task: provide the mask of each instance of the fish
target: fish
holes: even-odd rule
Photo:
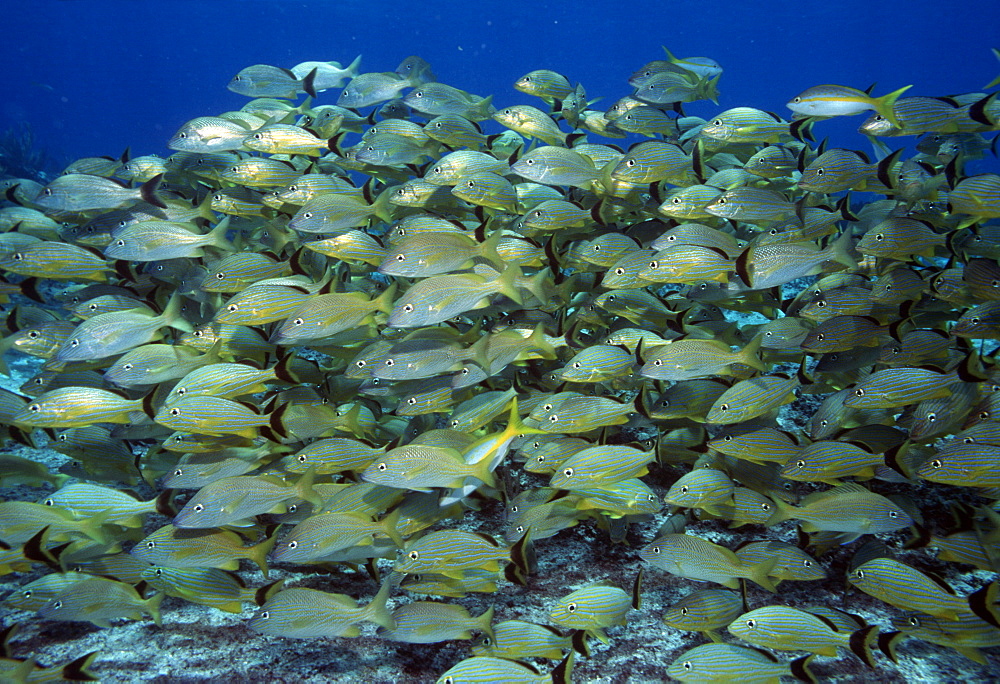
[[[801,681],[808,682],[817,681],[808,666],[815,655],[806,656],[791,662],[781,661],[769,654],[758,650],[729,644],[715,643],[699,646],[685,651],[667,668],[667,675],[686,683],[731,681],[736,678],[749,682],[774,682],[785,676],[792,676]]]
[[[717,340],[700,340],[696,339],[674,340],[654,348],[646,355],[639,373],[645,377],[657,379],[679,381],[731,374],[733,364],[741,363],[761,371],[766,371],[763,361],[759,357],[761,338],[756,337],[739,351],[734,352],[729,345]]]
[[[87,174],[68,174],[60,176],[42,188],[34,200],[35,204],[46,209],[67,212],[82,212],[90,210],[112,209],[141,201],[166,209],[166,205],[158,192],[164,176],[158,174],[135,189],[127,187],[115,180]]]
[[[744,565],[732,551],[692,535],[684,534],[668,534],[660,537],[640,550],[640,557],[653,566],[685,578],[703,581],[713,581],[731,589],[739,588],[738,578],[749,579],[771,592],[775,592],[774,584],[768,576],[777,559],[773,559],[753,565]]]
[[[395,628],[381,627],[377,634],[383,638],[408,643],[436,643],[442,641],[461,639],[471,639],[473,630],[489,635],[493,633],[491,625],[494,613],[492,606],[479,616],[473,618],[465,608],[458,605],[426,601],[416,601],[396,608],[392,613]]]
[[[567,684],[570,680],[574,658],[572,652],[555,668],[550,673],[542,674],[532,666],[520,662],[489,656],[475,656],[467,658],[450,668],[436,680],[436,684],[460,684],[466,682],[497,681],[514,681],[535,684]]]
[[[462,571],[468,568],[497,571],[500,561],[510,561],[510,550],[504,548],[494,539],[486,535],[453,530],[443,530],[433,532],[410,542],[403,548],[403,554],[393,566],[394,573],[411,574],[431,572],[458,579],[462,578]]]
[[[344,636],[356,636],[360,634],[359,623],[370,622],[391,630],[396,625],[386,605],[391,589],[390,582],[384,582],[379,590],[367,605],[360,607],[349,596],[300,587],[285,588],[275,594],[261,606],[248,623],[249,629],[260,634],[293,638],[306,638]]]
[[[172,523],[177,529],[200,529],[221,527],[225,525],[241,526],[246,524],[245,520],[260,514],[285,510],[284,503],[291,499],[303,499],[317,506],[322,505],[322,500],[312,488],[313,474],[309,471],[293,484],[287,483],[274,476],[262,475],[256,476],[240,476],[219,479],[201,488],[174,517]]]
[[[812,494],[803,499],[799,508],[775,499],[776,511],[767,524],[774,525],[789,519],[797,519],[806,531],[836,531],[860,534],[889,532],[907,527],[914,522],[910,515],[890,500],[857,484],[845,483],[832,489]]]
[[[131,585],[104,577],[95,576],[75,583],[61,591],[38,610],[40,618],[51,620],[90,622],[100,627],[108,628],[112,627],[111,620],[119,618],[140,619],[147,612],[158,626],[162,623],[159,607],[166,594],[157,593],[145,600]]]
[[[317,66],[301,79],[292,70],[263,64],[256,64],[242,69],[232,78],[227,87],[232,92],[254,98],[269,97],[288,99],[295,99],[300,92],[307,92],[312,98],[317,95],[313,84],[318,70]]]
[[[388,538],[399,548],[404,547],[404,541],[397,528],[402,510],[398,508],[378,522],[373,522],[368,516],[343,512],[320,513],[312,515],[296,525],[275,547],[271,559],[274,563],[303,563],[320,561],[338,552],[367,544],[375,544],[378,540]]]
[[[874,658],[870,647],[879,634],[876,626],[867,626],[853,633],[841,632],[828,620],[820,616],[791,607],[774,605],[756,609],[745,613],[734,620],[727,630],[733,635],[756,646],[778,650],[807,651],[820,655],[836,657],[838,647],[851,649],[868,667],[874,668]]]
[[[722,642],[717,630],[727,626],[744,612],[744,602],[741,596],[732,591],[724,589],[702,589],[690,593],[668,607],[661,617],[662,622],[667,626],[687,631],[697,631],[708,637],[714,642]]]
[[[969,598],[957,596],[950,588],[945,589],[942,584],[929,576],[905,564],[890,558],[875,558],[857,567],[848,574],[848,581],[862,591],[903,610],[914,610],[956,622],[963,615],[971,612]]]
[[[611,643],[605,631],[608,627],[626,624],[628,612],[641,609],[641,595],[642,571],[636,578],[631,594],[616,586],[604,584],[593,584],[574,591],[560,599],[549,612],[549,619],[557,625],[583,630],[590,636],[594,636],[604,643]]]
[[[277,530],[256,544],[245,546],[242,538],[234,531],[222,529],[181,529],[169,524],[156,530],[134,545],[129,552],[131,556],[154,565],[177,568],[204,567],[233,571],[239,570],[239,560],[245,558],[252,560],[261,570],[266,578],[268,574],[266,559],[277,539]]]
[[[894,105],[901,95],[912,86],[905,86],[886,95],[874,98],[867,93],[847,86],[833,85],[822,85],[812,87],[797,95],[787,102],[786,106],[794,112],[810,116],[835,116],[852,115],[873,109],[897,127],[901,125],[895,115]]]

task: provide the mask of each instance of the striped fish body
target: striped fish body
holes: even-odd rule
[[[885,463],[884,457],[852,443],[833,441],[817,441],[804,448],[784,465],[781,471],[781,476],[791,480],[811,482],[825,482],[829,484],[839,484],[839,478],[852,476],[863,477],[872,477],[876,468]]]
[[[702,645],[684,652],[668,667],[667,674],[676,679],[687,684],[736,681],[747,682],[776,683],[781,677],[794,676],[805,681],[815,681],[808,669],[808,664],[815,655],[799,659],[790,663],[778,660],[757,650],[728,644],[719,643]]]
[[[507,620],[492,626],[493,638],[485,636],[472,646],[472,652],[476,655],[510,659],[515,660],[523,658],[543,658],[557,660],[562,659],[564,651],[572,649],[572,639],[568,636],[564,636],[557,630],[549,626],[515,620]]]
[[[878,558],[866,562],[848,574],[848,581],[862,591],[889,604],[904,610],[914,610],[941,618],[956,621],[963,615],[970,612],[968,600],[947,591],[939,584],[926,575],[909,566],[890,558]]]
[[[793,545],[777,541],[749,542],[736,549],[735,554],[746,564],[756,564],[772,558],[778,559],[768,575],[776,580],[807,581],[823,579],[827,576],[825,569],[818,561],[797,547]]]
[[[273,562],[295,563],[316,562],[331,554],[360,545],[370,545],[379,539],[391,538],[397,546],[402,547],[404,542],[395,528],[400,516],[397,509],[382,522],[374,522],[366,515],[342,512],[312,515],[294,527],[276,547],[272,557]]]
[[[774,500],[777,510],[767,524],[773,525],[784,520],[794,519],[801,520],[803,531],[835,531],[862,534],[875,534],[894,531],[909,526],[913,521],[911,517],[892,501],[857,484],[847,483],[826,491],[813,493],[803,499],[798,508],[779,500]]]
[[[607,638],[603,630],[607,627],[626,624],[627,615],[633,606],[633,597],[619,587],[596,584],[575,591],[560,599],[549,613],[549,619],[558,626],[584,630],[596,636],[604,642]]]
[[[90,426],[95,423],[110,423],[129,424],[134,422],[134,413],[144,411],[143,399],[129,400],[113,392],[96,388],[78,387],[66,387],[47,392],[36,398],[13,417],[13,422],[38,427],[55,427],[62,428]]]
[[[734,485],[731,479],[721,471],[703,468],[697,468],[683,476],[673,484],[664,499],[666,503],[686,508],[698,508],[715,515],[722,514],[720,506],[727,505],[734,505]]]
[[[462,577],[462,571],[468,567],[493,571],[498,569],[500,561],[508,561],[510,557],[508,549],[504,548],[495,540],[488,536],[454,530],[444,530],[428,534],[408,544],[394,566],[393,570],[400,573],[409,574],[431,572],[458,579]]]
[[[959,441],[941,446],[932,457],[923,463],[917,470],[916,475],[930,481],[959,486],[985,488],[1000,486],[1000,447],[987,444],[965,443]]]
[[[583,449],[570,456],[560,464],[560,468],[551,478],[549,486],[559,489],[572,489],[583,486],[602,485],[612,484],[627,479],[639,477],[648,472],[647,465],[655,459],[655,453],[643,451],[632,447],[603,445]]]
[[[706,422],[712,424],[730,424],[739,423],[765,414],[795,400],[796,396],[794,391],[799,383],[798,379],[777,375],[773,376],[762,376],[740,381],[724,392],[715,402],[706,416]]]
[[[272,536],[253,546],[244,546],[242,537],[230,530],[207,529],[181,529],[169,524],[158,529],[136,544],[130,551],[131,555],[152,564],[175,568],[206,567],[235,571],[239,569],[239,560],[245,558],[253,560],[267,577],[266,556],[274,544],[276,536]]]
[[[174,518],[173,525],[179,528],[212,528],[227,525],[245,525],[247,520],[259,514],[274,512],[284,512],[284,503],[292,499],[309,499],[315,506],[320,504],[320,498],[312,489],[312,474],[308,473],[294,483],[286,483],[275,476],[267,475],[239,476],[219,479],[200,489]]]
[[[860,644],[852,642],[852,633],[838,631],[826,619],[801,610],[784,606],[774,605],[757,609],[739,616],[729,626],[729,633],[756,646],[778,650],[807,651],[820,655],[836,657],[838,647],[856,649],[858,654],[868,665],[873,662],[870,646],[862,640]],[[877,633],[877,628],[867,628],[858,636],[867,637],[870,642]]]
[[[212,436],[236,435],[252,439],[258,436],[258,428],[269,425],[274,414],[261,414],[241,403],[213,396],[192,396],[182,398],[168,406],[163,406],[153,419],[158,423],[174,430]]]
[[[714,641],[720,641],[719,635],[714,631],[727,626],[743,612],[743,601],[737,593],[726,589],[705,589],[692,592],[667,608],[660,619],[668,626],[687,631],[697,631],[707,635]]]
[[[857,409],[882,408],[892,408],[909,404],[915,404],[923,400],[947,396],[952,392],[951,386],[960,380],[956,376],[929,369],[905,367],[907,368],[891,368],[877,371],[856,386],[845,401],[845,406]]]
[[[170,596],[178,597],[191,602],[209,606],[226,612],[235,613],[242,612],[244,601],[253,601],[253,591],[247,589],[238,576],[225,571],[213,568],[172,568],[160,566],[152,566],[143,571],[142,575],[148,584]]]
[[[368,605],[362,607],[346,595],[329,593],[301,587],[295,587],[278,592],[264,603],[250,621],[248,627],[258,633],[289,638],[303,638],[349,636],[358,636],[360,632],[358,625],[363,622],[371,622],[389,628],[395,624],[385,605],[389,590],[387,582]]]
[[[774,592],[774,586],[767,576],[774,564],[773,560],[753,566],[746,565],[730,550],[694,536],[685,534],[667,534],[655,540],[640,551],[640,557],[647,562],[670,573],[690,579],[716,582],[728,588],[739,588],[738,578],[750,579],[770,591]]]

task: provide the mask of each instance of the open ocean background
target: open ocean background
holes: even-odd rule
[[[601,108],[632,92],[626,78],[649,60],[662,59],[664,44],[679,57],[708,56],[723,64],[720,105],[702,101],[685,107],[688,113],[705,117],[734,106],[751,106],[791,116],[783,103],[809,87],[827,82],[864,88],[877,81],[876,96],[913,83],[906,95],[943,95],[978,91],[1000,71],[990,48],[1000,45],[1000,2],[916,2],[900,0],[815,2],[777,0],[720,3],[686,0],[671,2],[400,2],[241,0],[188,1],[8,0],[4,5],[4,39],[1,43],[3,97],[0,106],[0,131],[25,122],[33,128],[38,146],[47,151],[56,172],[76,157],[119,154],[130,145],[133,154],[170,154],[165,142],[187,119],[241,108],[249,98],[227,91],[226,84],[241,68],[257,63],[289,67],[306,60],[349,62],[362,53],[361,71],[391,71],[411,53],[429,60],[440,81],[482,96],[493,93],[495,106],[537,102],[512,88],[515,79],[535,68],[553,69],[584,85],[590,97],[602,97]],[[824,122],[815,131],[836,146],[859,148],[865,143],[854,132],[863,116]],[[334,103],[339,89],[321,94],[316,103]],[[972,174],[996,162],[991,156],[968,169]],[[499,124],[485,123],[490,132],[500,132]]]

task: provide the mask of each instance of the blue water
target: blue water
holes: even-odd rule
[[[679,56],[709,56],[724,65],[719,106],[701,101],[686,110],[702,117],[733,106],[752,106],[789,115],[783,104],[801,90],[825,82],[864,88],[877,81],[876,95],[913,83],[910,95],[942,95],[977,91],[1000,72],[990,47],[1000,46],[1000,2],[907,2],[903,0],[676,2],[430,2],[172,1],[9,0],[4,3],[4,36],[0,44],[3,96],[0,106],[0,131],[25,121],[33,127],[38,145],[61,163],[83,156],[116,155],[130,145],[134,154],[168,154],[166,140],[185,120],[240,108],[248,99],[225,89],[238,70],[255,62],[289,67],[306,60],[336,60],[346,64],[362,53],[362,71],[392,71],[403,58],[414,53],[430,62],[440,81],[480,95],[494,94],[494,104],[530,103],[535,100],[512,89],[513,80],[535,68],[559,70],[607,104],[631,92],[626,78],[646,61],[663,58],[662,44]],[[853,132],[862,117],[824,123],[818,133],[838,145],[857,148],[863,144]],[[338,90],[322,93],[317,103],[334,103]]]

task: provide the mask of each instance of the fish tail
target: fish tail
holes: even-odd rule
[[[1000,608],[997,604],[998,594],[1000,591],[1000,582],[994,581],[969,595],[968,599],[970,611],[983,620],[996,627],[1000,627]]]
[[[60,672],[60,676],[63,680],[72,681],[99,681],[99,677],[88,669],[99,653],[98,651],[93,651],[78,658],[63,666]],[[34,670],[34,662],[31,660],[25,661],[31,664]],[[22,681],[15,677],[13,681]]]
[[[398,507],[385,516],[380,523],[383,527],[386,534],[399,548],[403,548],[405,543],[398,530],[398,524],[401,518],[402,509]]]
[[[877,643],[880,651],[895,663],[899,661],[896,652],[896,646],[898,642],[906,638],[906,634],[899,631],[881,633],[878,637]]]
[[[363,620],[368,621],[383,627],[388,630],[396,630],[396,622],[387,606],[387,602],[391,592],[392,587],[392,583],[388,577],[382,584],[378,592],[369,604],[365,608]]]
[[[362,58],[362,55],[359,54],[346,69],[347,74],[346,72],[345,76],[352,79],[358,75]]]
[[[853,245],[851,231],[846,229],[830,246],[832,259],[852,270],[859,268],[857,261],[849,255],[849,251]]]
[[[260,606],[264,605],[267,601],[282,589],[284,585],[284,579],[281,579],[263,586],[257,589],[253,593],[253,600],[256,605]]]
[[[518,304],[523,304],[523,299],[519,288],[517,284],[518,280],[522,279],[522,273],[519,267],[515,264],[508,264],[506,269],[497,277],[496,282],[497,292],[506,296]]]
[[[478,623],[478,629],[495,641],[495,638],[492,627],[492,623],[495,611],[495,607],[491,605],[485,612],[476,619]]]
[[[297,357],[293,354],[287,354],[278,361],[272,370],[276,379],[289,384],[300,384],[301,381],[295,373],[289,368],[293,360]]]
[[[376,310],[388,314],[392,313],[393,307],[393,300],[398,287],[398,282],[393,281],[386,290],[372,302],[376,306]]]
[[[507,430],[515,433],[520,436],[532,434],[549,434],[544,431],[527,426],[520,417],[517,397],[512,397],[510,411],[508,417],[508,426]]]
[[[894,127],[902,129],[903,127],[896,116],[894,108],[895,103],[903,93],[913,86],[909,85],[875,99],[876,111],[892,123]]]
[[[141,185],[139,189],[140,196],[143,201],[163,209],[168,208],[159,195],[158,191],[163,179],[162,173],[155,176]]]
[[[498,465],[493,458],[485,458],[473,464],[473,476],[480,480],[488,486],[496,488],[497,484],[492,470]]]
[[[810,664],[817,654],[812,654],[795,660],[790,663],[791,675],[800,681],[812,684],[816,684],[817,680],[810,668]]]
[[[301,498],[311,503],[317,509],[322,506],[323,500],[321,496],[313,490],[313,484],[315,477],[315,466],[310,466],[296,483],[295,487]]]
[[[849,644],[850,649],[870,668],[874,668],[874,661],[871,646],[875,643],[879,636],[878,626],[870,625],[862,629],[855,631],[850,635]]]
[[[226,237],[229,229],[230,217],[226,216],[205,236],[210,240],[209,244],[218,248],[230,251],[236,251],[236,246]]]
[[[314,67],[302,80],[302,90],[311,98],[318,97],[314,86],[314,82],[318,71],[318,67]]]
[[[550,676],[553,684],[568,684],[571,680],[572,671],[575,659],[574,651],[570,651],[568,655],[551,671]]]
[[[174,499],[176,494],[176,490],[170,489],[166,489],[155,498],[155,508],[157,513],[173,518],[178,512],[174,504]]]
[[[586,632],[586,630],[574,630],[571,636],[571,643],[574,651],[586,657],[590,657],[590,650]]]
[[[763,335],[756,335],[751,340],[740,352],[738,361],[763,372],[767,370],[766,366],[760,357],[760,350],[763,339]]]
[[[152,617],[157,626],[162,626],[162,619],[160,611],[160,605],[167,594],[163,592],[157,592],[156,594],[144,602],[145,609]]]
[[[795,517],[795,508],[790,504],[778,498],[774,498],[773,502],[776,510],[766,522],[765,526],[770,527]]]
[[[268,531],[265,539],[261,542],[245,550],[248,558],[256,564],[261,570],[264,577],[267,578],[269,573],[267,562],[267,557],[277,542],[280,525],[273,525]]]
[[[751,566],[747,578],[753,581],[765,589],[772,593],[776,593],[776,587],[774,581],[769,575],[779,560],[776,556]]]
[[[183,332],[190,333],[194,333],[194,328],[183,316],[183,298],[179,295],[175,293],[171,297],[163,311],[160,317],[164,325],[177,329]]]

